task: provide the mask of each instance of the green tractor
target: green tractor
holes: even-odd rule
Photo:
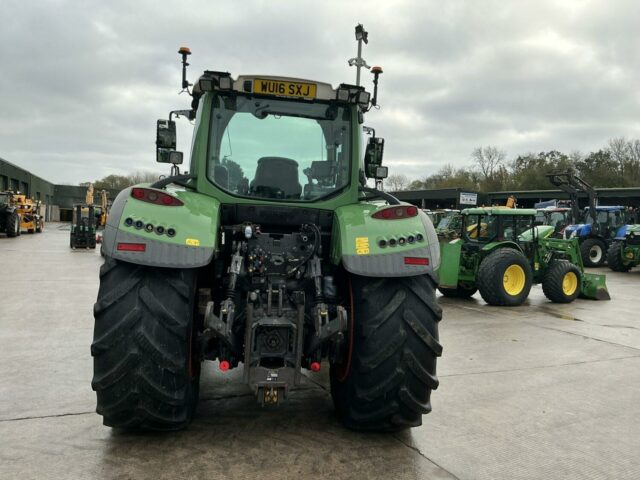
[[[364,114],[377,103],[377,83],[381,68],[373,67],[373,96],[359,85],[342,84],[338,87],[315,81],[263,75],[232,76],[224,72],[206,70],[192,88],[192,110],[172,112],[168,120],[158,121],[157,159],[173,163],[173,176],[125,189],[114,200],[103,236],[104,262],[95,309],[93,388],[97,394],[97,409],[105,425],[122,428],[172,430],[187,426],[197,405],[202,360],[216,361],[221,373],[237,369],[262,405],[277,405],[302,382],[303,372],[329,368],[331,392],[338,416],[349,429],[391,431],[417,426],[431,409],[430,392],[437,387],[436,360],[443,350],[438,340],[438,322],[442,315],[435,296],[440,255],[435,229],[426,215],[413,205],[402,203],[379,188],[388,170],[381,166],[384,142],[371,130],[363,156],[361,150]],[[195,119],[189,173],[179,174],[182,153],[176,151],[174,114]],[[190,88],[185,72],[189,50],[181,47],[184,89]],[[361,25],[355,31],[360,43],[367,37]],[[366,187],[366,178],[374,180],[377,188]],[[365,64],[358,56],[353,64]]]
[[[479,290],[483,299],[490,305],[507,306],[521,305],[527,298],[533,283],[541,283],[545,296],[555,303],[569,303],[579,296],[602,300],[610,298],[605,283],[605,276],[585,273],[583,268],[577,239],[565,240],[552,238],[554,226],[535,226],[536,209],[523,209],[487,208],[483,207],[462,210],[461,238],[442,244],[442,259],[439,290],[446,297],[468,298]]]
[[[617,232],[616,237],[607,252],[607,263],[612,270],[618,272],[627,272],[636,266],[640,265],[640,225],[636,224],[630,224],[623,227]]]

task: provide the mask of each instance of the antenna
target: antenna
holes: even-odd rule
[[[192,85],[188,81],[186,77],[186,67],[190,65],[187,61],[187,57],[192,54],[188,47],[180,47],[178,52],[182,57],[182,91],[186,90],[189,94],[188,87]]]
[[[362,57],[362,43],[368,44],[368,32],[364,30],[363,24],[358,24],[355,28],[355,36],[358,43],[357,53],[357,57],[352,58],[348,60],[349,66],[356,66],[357,70],[356,79],[356,85],[360,87],[360,78],[361,68],[364,67],[367,69],[370,69],[370,67]]]

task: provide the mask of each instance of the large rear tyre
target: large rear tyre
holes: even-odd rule
[[[438,324],[442,314],[435,297],[435,284],[429,276],[422,276],[385,279],[353,276],[351,282],[350,334],[351,346],[347,359],[343,365],[332,364],[330,376],[332,397],[338,416],[347,427],[358,430],[393,431],[421,425],[422,415],[431,411],[430,394],[438,385],[436,374],[436,359],[443,351],[438,339]]]
[[[624,243],[619,241],[615,241],[610,247],[607,253],[607,261],[608,265],[613,271],[620,272],[627,272],[632,269],[632,265],[624,263],[623,256]]]
[[[174,430],[186,427],[191,420],[198,400],[200,364],[194,342],[197,335],[194,306],[196,279],[195,271],[186,269],[166,269],[140,266],[107,258],[100,271],[100,285],[97,302],[94,307],[95,327],[91,352],[94,359],[94,372],[92,387],[97,393],[97,413],[103,416],[103,423],[107,426],[130,429],[155,430]]]
[[[451,298],[469,298],[475,294],[479,290],[475,287],[467,287],[461,284],[458,284],[457,288],[452,288],[438,287],[438,290],[443,296]]]
[[[569,303],[575,300],[579,296],[582,282],[582,275],[579,268],[575,265],[565,260],[557,260],[551,264],[544,277],[542,283],[543,294],[550,300],[555,303]]]
[[[8,216],[6,227],[7,237],[17,237],[20,233],[20,218],[17,213],[13,213]]]
[[[522,304],[528,296],[532,285],[532,271],[528,261],[522,252],[511,248],[500,248],[495,250],[482,260],[478,272],[478,288],[483,299],[490,305],[503,306],[517,306]]]
[[[581,254],[584,266],[589,267],[598,267],[603,265],[606,259],[606,246],[604,242],[595,238],[587,238],[580,246]]]

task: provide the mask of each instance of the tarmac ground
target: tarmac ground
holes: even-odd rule
[[[0,479],[92,479],[96,478],[211,479],[326,479],[640,479],[640,268],[622,275],[605,269],[612,301],[578,300],[566,306],[547,302],[539,286],[534,286],[528,304],[515,308],[488,307],[477,294],[467,301],[438,297],[445,311],[439,335],[445,351],[438,364],[439,388],[432,396],[433,409],[420,428],[396,434],[362,434],[343,429],[334,416],[326,372],[306,373],[305,384],[278,407],[261,408],[234,371],[223,374],[210,361],[203,370],[200,402],[194,423],[185,431],[163,434],[136,434],[114,431],[104,425],[95,411],[95,395],[91,389],[92,361],[89,350],[93,326],[92,310],[98,288],[98,270],[102,260],[98,251],[71,251],[68,245],[68,225],[48,224],[45,232],[11,239],[0,235],[0,263],[3,275],[0,303]]]

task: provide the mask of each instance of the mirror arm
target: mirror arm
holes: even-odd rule
[[[157,181],[150,185],[151,188],[164,189],[168,184],[175,183],[182,186],[189,187],[182,182],[189,180],[197,178],[196,174],[183,174],[181,175],[177,175],[164,178]]]
[[[363,186],[359,189],[366,193],[370,193],[374,195],[387,201],[391,205],[400,205],[401,202],[395,197],[386,192],[373,188]]]

